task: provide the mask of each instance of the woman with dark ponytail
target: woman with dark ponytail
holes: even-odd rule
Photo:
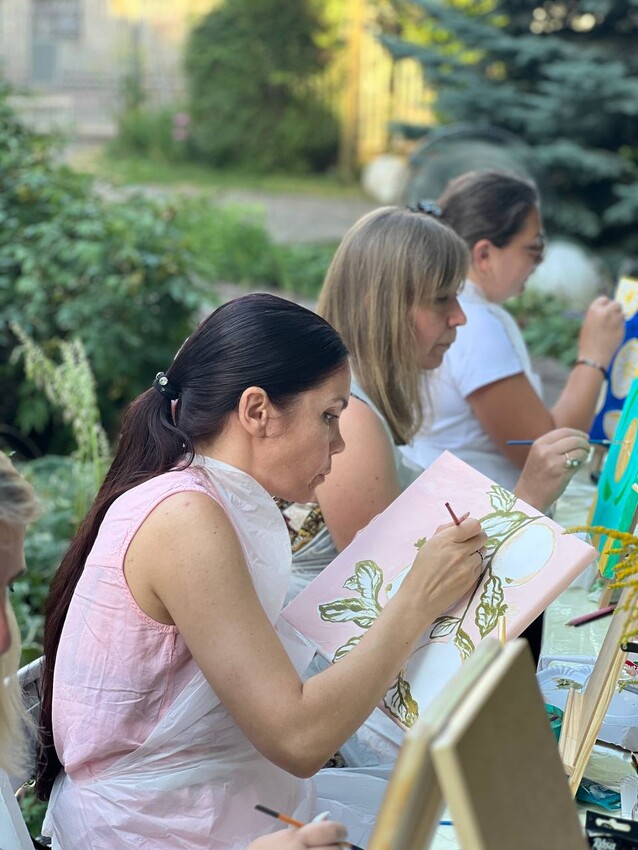
[[[253,807],[257,802],[306,820],[313,816],[315,782],[308,780],[371,713],[427,626],[475,583],[480,573],[485,537],[475,519],[444,527],[418,551],[412,572],[358,646],[336,666],[302,683],[297,672],[309,662],[273,626],[281,610],[290,576],[290,544],[285,524],[272,496],[307,503],[331,469],[331,457],[344,449],[338,421],[349,400],[350,373],[344,343],[328,322],[304,308],[270,295],[251,295],[226,304],[208,317],[184,344],[171,365],[127,411],[115,460],[53,583],[46,614],[39,794],[50,801],[44,829],[56,847],[72,850],[148,847],[157,850],[242,848],[270,827]],[[366,821],[359,809],[353,817],[353,841],[365,841]]]

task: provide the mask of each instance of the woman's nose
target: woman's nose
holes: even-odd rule
[[[462,325],[466,324],[467,320],[466,316],[458,300],[459,299],[455,299],[455,305],[453,310],[449,318],[449,326],[452,327],[462,326]]]

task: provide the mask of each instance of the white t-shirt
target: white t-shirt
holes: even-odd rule
[[[521,332],[512,316],[500,306],[489,302],[475,284],[468,280],[459,298],[468,322],[457,329],[457,339],[447,352],[441,366],[423,377],[423,398],[426,422],[410,445],[402,449],[411,460],[426,468],[444,451],[448,450],[502,486],[512,490],[519,477],[521,471],[503,456],[473,413],[467,397],[479,388],[516,374],[525,373],[538,395],[542,393],[540,377],[532,371],[530,359]],[[525,434],[513,434],[512,438],[525,438]],[[427,411],[433,411],[428,418]]]

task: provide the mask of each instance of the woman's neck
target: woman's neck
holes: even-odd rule
[[[475,286],[487,300],[493,303],[498,303],[498,300],[491,295],[489,282],[481,272],[472,265],[469,270],[467,276],[467,280]]]

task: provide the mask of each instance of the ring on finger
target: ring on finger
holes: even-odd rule
[[[570,456],[569,452],[564,452],[565,460],[564,465],[566,469],[573,469],[577,468],[581,465],[582,461],[574,457]]]

